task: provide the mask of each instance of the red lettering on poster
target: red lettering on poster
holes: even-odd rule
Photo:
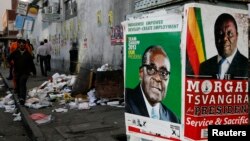
[[[184,133],[185,136],[196,140],[207,139],[207,129],[208,125],[225,125],[229,124],[231,125],[235,124],[240,125],[244,125],[248,124],[248,80],[214,80],[210,79],[210,80],[194,78],[186,78],[185,85],[185,113],[184,122],[185,126]]]

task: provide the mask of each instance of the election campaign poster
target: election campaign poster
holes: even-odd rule
[[[39,9],[39,6],[37,5],[32,5],[30,4],[27,11],[28,11],[27,14],[28,17],[31,17],[35,19],[37,17]]]
[[[26,16],[23,27],[23,29],[28,31],[32,31],[35,19],[34,21],[34,18]]]
[[[15,28],[20,30],[21,28],[22,30],[23,26],[25,20],[25,16],[17,15],[15,21]]]
[[[184,6],[184,19],[182,35],[183,60],[182,64],[185,64],[185,74],[183,80],[184,92],[183,96],[184,102],[184,117],[183,121],[184,127],[184,137],[188,140],[207,140],[208,136],[208,125],[248,125],[248,41],[248,11],[244,10],[201,4],[188,4]]]
[[[17,9],[16,13],[20,14],[21,15],[26,16],[29,3],[24,1],[18,1]]]
[[[181,132],[181,119],[182,115],[181,110],[181,94],[182,90],[181,81],[182,76],[181,73],[181,51],[180,47],[182,23],[182,19],[181,14],[166,14],[161,16],[151,16],[139,19],[133,19],[123,22],[124,41],[125,79],[125,110],[126,132],[128,136],[128,140],[133,141],[137,138],[151,140],[180,140]]]

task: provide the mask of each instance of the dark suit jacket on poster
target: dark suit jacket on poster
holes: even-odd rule
[[[240,77],[248,77],[248,59],[244,56],[237,50],[237,51],[226,74],[230,74],[232,76],[230,76],[231,78]],[[216,74],[218,74],[219,68],[218,59],[217,61],[217,56],[215,56],[207,60],[200,65],[200,75],[209,75],[213,77],[214,78],[216,78]]]
[[[140,85],[139,85],[134,89],[126,89],[125,100],[126,104],[125,107],[125,111],[128,113],[134,114],[142,116],[149,117],[149,113],[148,113],[146,105],[144,100],[143,97],[140,87]],[[180,122],[176,115],[165,106],[161,103],[160,104],[160,120],[168,121],[176,123],[180,123]]]

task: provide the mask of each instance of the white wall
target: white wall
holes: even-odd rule
[[[69,51],[72,45],[72,42],[77,42],[79,51],[78,58],[78,66],[79,78],[85,78],[79,80],[79,88],[82,88],[87,82],[88,73],[92,68],[96,69],[102,65],[107,63],[117,68],[122,66],[123,62],[123,57],[122,53],[123,45],[111,45],[111,31],[110,27],[108,23],[108,14],[111,10],[113,14],[113,26],[121,25],[121,22],[125,20],[126,15],[132,13],[133,0],[77,0],[77,16],[68,20],[60,22],[54,23],[42,22],[41,12],[38,16],[36,20],[33,32],[29,33],[28,35],[32,43],[39,45],[39,41],[41,41],[45,38],[49,39],[52,44],[53,51],[51,64],[52,66],[52,70],[57,70],[60,72],[69,72]],[[97,12],[101,10],[101,16],[100,14],[102,20],[101,24],[97,24]],[[87,47],[83,45],[87,43]]]
[[[0,17],[1,15],[0,20],[0,31],[3,31],[2,23],[2,19],[3,15],[6,10],[7,9],[11,9],[11,0],[0,0]]]
[[[41,12],[38,16],[36,20],[33,32],[29,34],[29,38],[31,38],[33,44],[39,45],[39,41],[43,40],[45,38],[49,38],[53,46],[53,54],[52,59],[56,60],[60,60],[62,62],[69,61],[69,55],[68,51],[70,50],[72,42],[78,41],[79,54],[79,58],[78,60],[81,67],[85,67],[87,63],[87,66],[95,68],[107,63],[116,66],[120,66],[122,63],[122,45],[111,46],[110,36],[111,30],[108,24],[108,14],[110,10],[113,12],[113,25],[119,25],[125,18],[126,14],[132,13],[130,6],[131,0],[123,1],[125,0],[107,0],[103,1],[97,0],[77,0],[77,10],[78,14],[77,17],[72,18],[66,21],[55,23],[42,22]],[[97,22],[97,12],[101,10],[101,16],[102,22],[100,26]],[[54,66],[54,68],[60,68],[65,69],[65,64],[58,66]],[[87,43],[87,48],[84,47],[84,43]],[[54,63],[54,65],[58,65],[58,63]],[[87,42],[83,41],[87,39]],[[53,62],[52,65],[53,68]]]

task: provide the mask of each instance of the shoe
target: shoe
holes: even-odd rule
[[[7,77],[6,79],[8,80],[12,80],[14,78]]]
[[[20,105],[24,105],[25,103],[26,102],[22,99],[19,100],[20,104]]]

